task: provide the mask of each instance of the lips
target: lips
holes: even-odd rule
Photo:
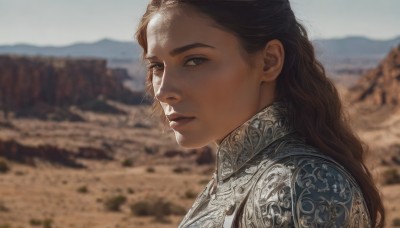
[[[186,125],[191,122],[196,118],[192,116],[187,116],[177,113],[171,113],[173,114],[166,115],[170,123],[171,128],[176,129],[180,128]]]

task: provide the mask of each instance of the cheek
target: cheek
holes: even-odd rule
[[[228,66],[222,67],[215,71],[210,72],[207,76],[203,78],[201,82],[199,80],[194,87],[196,90],[197,97],[201,104],[201,108],[209,123],[211,128],[227,128],[230,130],[237,122],[241,122],[250,115],[246,112],[253,112],[256,105],[257,90],[255,81],[251,79],[247,68],[237,64],[235,68],[233,64]]]
[[[248,93],[251,88],[251,81],[250,81],[245,68],[237,66],[237,67],[228,66],[222,68],[215,72],[211,75],[210,80],[207,84],[207,89],[204,89],[205,95],[210,103],[218,104],[218,107],[214,107],[217,108],[223,106],[225,107],[233,104],[239,100],[237,99],[243,99]]]

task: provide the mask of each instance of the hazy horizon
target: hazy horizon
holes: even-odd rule
[[[103,38],[102,38],[90,41],[81,41],[77,40],[70,43],[60,44],[38,44],[26,42],[22,42],[9,44],[4,44],[0,43],[0,46],[9,46],[26,45],[40,47],[62,47],[80,44],[90,44],[98,42],[105,40],[110,40],[118,42],[136,42],[136,40],[122,40],[105,37]],[[349,36],[327,38],[324,38],[316,37],[311,40],[323,40],[340,39],[353,38],[357,37],[369,39],[375,41],[386,41],[393,40],[399,38],[400,38],[400,34],[394,37],[385,39],[376,39],[369,37],[365,36],[349,35]]]
[[[133,41],[135,29],[139,19],[144,12],[148,0],[121,0],[115,1],[83,0],[71,0],[67,2],[63,1],[41,0],[32,1],[26,0],[0,0],[0,25],[2,32],[0,39],[0,45],[29,44],[39,46],[64,46],[79,43],[92,43],[106,38],[119,41]],[[397,11],[400,7],[400,1],[394,0],[383,0],[379,2],[372,0],[354,0],[350,2],[346,0],[291,0],[292,7],[297,17],[306,27],[309,32],[311,39],[327,39],[360,36],[376,40],[389,40],[400,36],[400,31],[398,24],[400,20],[400,15]]]

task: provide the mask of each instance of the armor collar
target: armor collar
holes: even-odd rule
[[[256,155],[276,140],[292,132],[293,132],[288,116],[288,106],[284,103],[276,102],[271,105],[266,107],[233,131],[227,136],[223,140],[218,147],[217,154],[217,168],[216,173],[218,182],[225,180],[235,173]]]

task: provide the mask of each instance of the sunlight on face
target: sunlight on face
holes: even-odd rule
[[[180,6],[159,12],[152,17],[147,27],[147,38],[148,46],[146,62],[152,74],[152,83],[155,95],[169,121],[170,125],[174,131],[177,141],[181,146],[191,148],[204,146],[212,142],[219,142],[232,131],[254,115],[260,110],[260,84],[259,75],[248,63],[245,59],[245,52],[239,43],[238,38],[231,33],[217,28],[213,20],[188,6]]]

